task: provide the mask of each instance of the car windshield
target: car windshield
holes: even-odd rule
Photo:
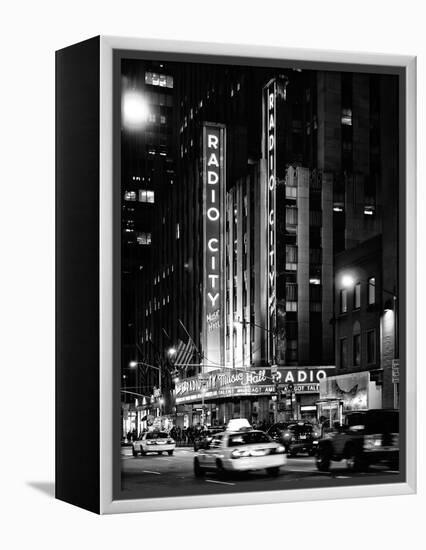
[[[146,439],[161,439],[168,438],[168,434],[164,432],[151,432],[147,434]]]
[[[258,431],[259,432],[253,431],[255,432],[248,432],[233,434],[229,437],[228,446],[237,446],[251,444],[264,443],[268,443],[272,440],[265,433]]]

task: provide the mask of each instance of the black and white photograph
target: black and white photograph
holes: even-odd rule
[[[76,0],[72,3],[23,0],[3,6],[2,167],[2,424],[2,549],[117,549],[134,546],[174,550],[246,550],[285,547],[354,550],[402,550],[409,540],[422,540],[426,497],[425,454],[426,382],[423,308],[426,296],[425,136],[426,46],[420,2],[370,2],[251,0],[116,2]]]
[[[221,494],[239,493],[357,485],[398,483],[405,479],[404,391],[399,359],[404,329],[404,210],[401,206],[400,82],[398,76],[383,69],[315,67],[313,63],[253,63],[222,59],[218,62],[121,51],[115,57],[114,171],[117,215],[115,260],[118,276],[115,355],[116,443],[119,450],[117,499],[130,499]]]

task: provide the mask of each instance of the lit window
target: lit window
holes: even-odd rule
[[[125,201],[136,201],[136,192],[134,191],[125,191],[124,198]]]
[[[334,203],[333,207],[333,211],[339,213],[343,213],[344,211],[344,204],[342,203]]]
[[[162,115],[160,117],[160,123],[162,124],[166,124],[166,117]]]
[[[155,201],[155,192],[151,190],[139,190],[139,202],[150,203],[154,203]]]
[[[319,277],[312,277],[309,279],[309,283],[313,285],[320,285],[321,283],[321,281]]]
[[[370,305],[375,304],[376,300],[375,285],[375,277],[370,277],[368,280],[368,304]]]
[[[143,245],[151,245],[151,233],[145,232],[139,232],[137,236],[137,240],[138,244]]]
[[[352,126],[352,110],[350,109],[342,109],[341,122],[342,125],[351,126]]]
[[[148,121],[151,123],[155,123],[156,119],[156,115],[152,113],[151,112],[148,116]]]
[[[150,85],[169,88],[173,88],[173,77],[168,75],[149,72],[145,72],[145,83]]]
[[[373,205],[365,205],[364,208],[364,215],[367,216],[374,216],[375,212],[375,206]]]
[[[354,309],[359,309],[361,304],[361,284],[359,283],[357,283],[354,288]]]
[[[176,225],[176,239],[179,239],[180,237],[180,226],[178,222]]]
[[[340,313],[346,313],[347,311],[347,291],[346,289],[342,289],[340,292]]]

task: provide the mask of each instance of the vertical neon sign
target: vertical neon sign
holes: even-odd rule
[[[223,246],[225,174],[225,126],[207,122],[203,127],[203,241],[204,266],[203,303],[204,307],[202,328],[203,334],[204,370],[213,370],[219,368],[223,364],[224,326],[224,300],[223,296],[224,264],[223,260],[224,250]]]
[[[266,133],[265,138],[266,178],[267,237],[267,274],[268,278],[267,291],[267,314],[269,335],[268,358],[270,363],[275,363],[276,359],[275,340],[274,336],[276,329],[276,81],[272,80],[264,89],[264,105],[265,122],[264,126]]]

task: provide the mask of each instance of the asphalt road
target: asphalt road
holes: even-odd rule
[[[203,478],[197,480],[193,473],[193,459],[195,454],[191,448],[178,447],[172,456],[155,454],[133,457],[130,447],[124,447],[121,452],[122,478],[122,498],[149,498],[167,496],[176,496],[274,490],[345,485],[357,485],[361,483],[384,483],[400,481],[399,472],[392,471],[383,466],[371,467],[368,472],[352,474],[347,470],[344,461],[332,464],[330,472],[322,473],[317,470],[314,458],[302,455],[294,458],[288,458],[286,466],[282,467],[279,477],[274,478],[268,477],[264,471],[234,474],[223,480],[218,478],[214,472],[207,472]]]

